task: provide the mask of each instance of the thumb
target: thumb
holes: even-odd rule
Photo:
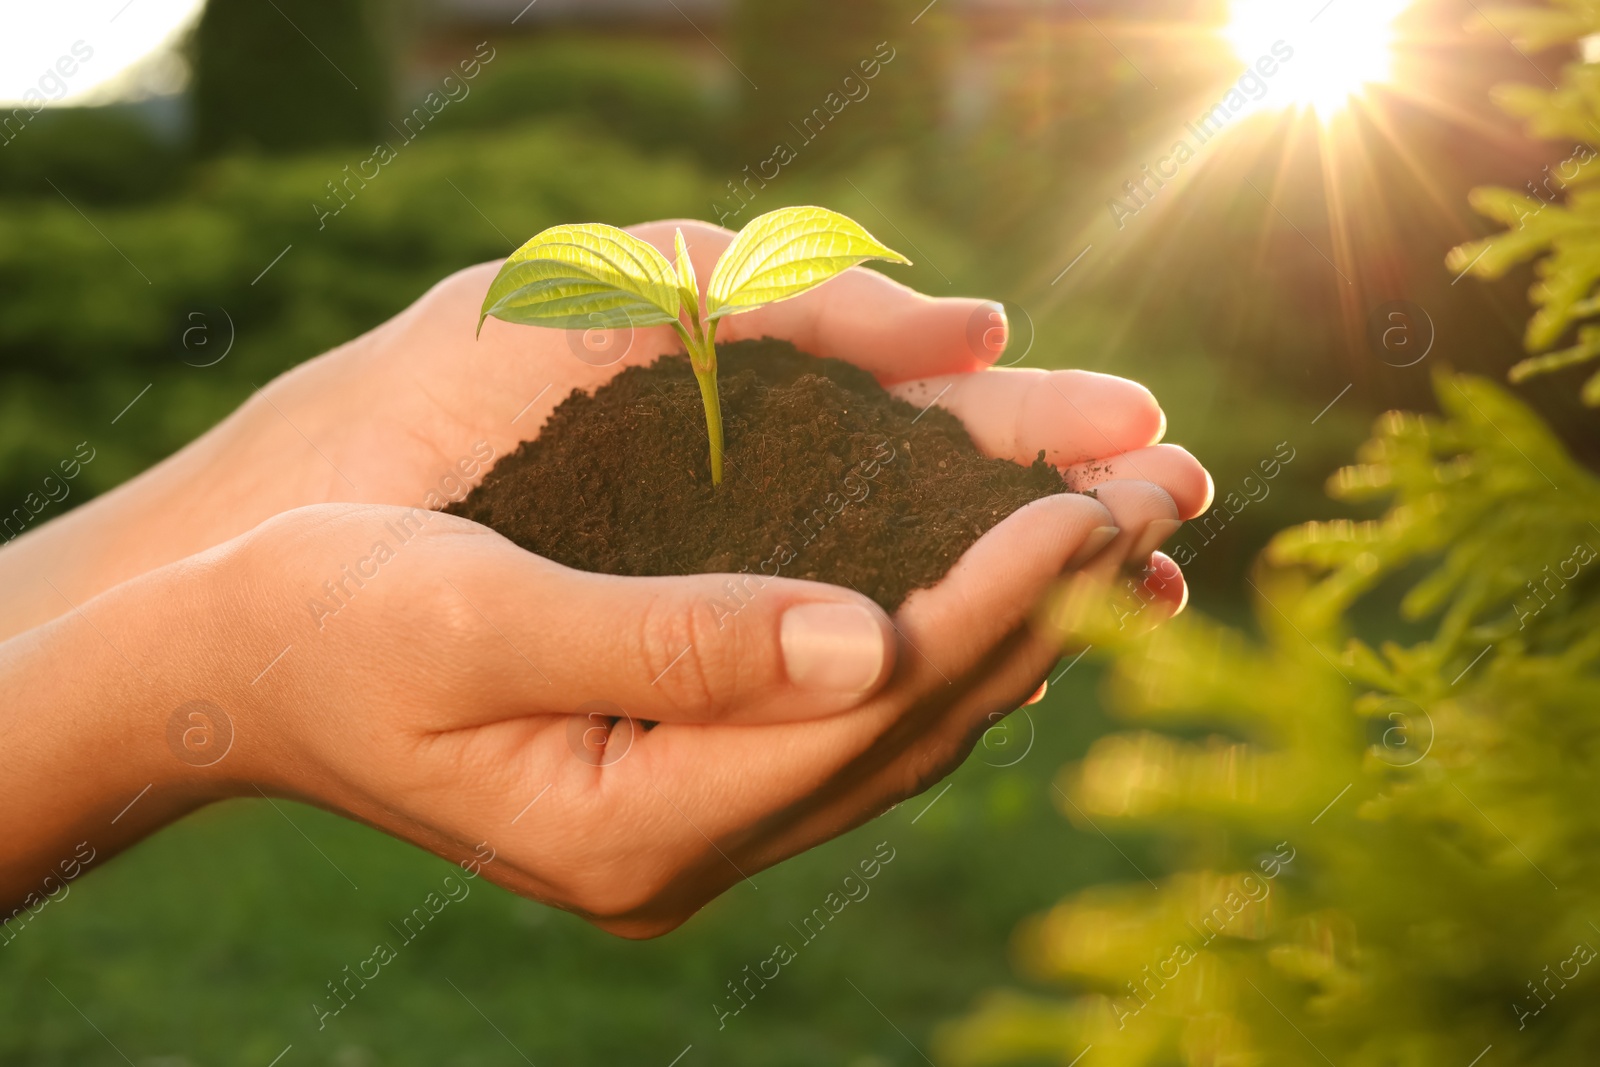
[[[505,670],[520,705],[545,713],[570,714],[589,701],[608,701],[636,720],[696,723],[761,723],[810,719],[834,714],[859,705],[881,687],[893,671],[896,635],[886,614],[865,596],[832,585],[748,574],[669,577],[624,577],[581,572],[528,556],[539,565],[537,597],[529,598],[527,586],[513,591],[500,575],[508,610],[496,618],[499,625],[541,676],[530,684],[527,665],[506,649]]]

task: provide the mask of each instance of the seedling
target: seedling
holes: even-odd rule
[[[739,232],[714,266],[702,309],[697,282],[681,229],[675,235],[675,263],[646,242],[618,228],[602,224],[560,225],[541,232],[512,254],[491,284],[481,310],[478,331],[490,315],[508,322],[566,329],[607,329],[671,325],[682,339],[698,382],[705,412],[713,485],[722,480],[723,438],[716,370],[715,334],[719,320],[802,294],[866,259],[879,259],[905,264],[911,261],[881,243],[849,217],[818,207],[789,207],[758,216]]]

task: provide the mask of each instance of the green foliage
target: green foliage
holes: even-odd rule
[[[496,56],[471,87],[471,105],[447,110],[438,118],[443,127],[453,129],[491,129],[559,116],[578,120],[640,147],[653,150],[693,151],[697,156],[719,158],[726,154],[727,103],[671,45],[615,38],[594,39],[566,36],[523,44],[495,41]]]
[[[188,161],[182,149],[157,134],[149,117],[139,114],[137,107],[92,107],[88,108],[49,108],[38,113],[0,152],[0,196],[30,195],[55,197],[63,193],[78,201],[92,203],[125,202],[162,195],[187,175]]]
[[[744,161],[753,166],[784,141],[811,156],[836,163],[866,154],[890,139],[903,146],[918,143],[935,133],[951,61],[945,13],[925,0],[854,0],[822,6],[803,0],[742,0],[734,9],[735,55],[744,77],[740,82],[740,118],[736,135]],[[814,142],[803,132],[809,118]]]
[[[1511,369],[1513,382],[1590,361],[1600,354],[1600,325],[1586,325],[1600,313],[1600,246],[1591,235],[1600,222],[1600,170],[1593,144],[1600,143],[1600,65],[1574,61],[1563,69],[1560,85],[1548,91],[1527,85],[1501,86],[1496,100],[1505,111],[1524,119],[1532,136],[1577,142],[1572,155],[1528,184],[1529,194],[1491,186],[1473,191],[1471,204],[1479,213],[1507,227],[1506,232],[1454,248],[1446,261],[1451,270],[1489,278],[1499,277],[1515,266],[1536,258],[1537,281],[1529,293],[1538,310],[1528,324],[1524,344],[1533,355]],[[1553,0],[1549,6],[1498,8],[1485,15],[1527,52],[1569,44],[1600,32],[1600,5],[1591,0]],[[1600,405],[1599,371],[1586,382],[1581,395],[1587,404]],[[1576,328],[1576,336],[1566,348],[1552,350]]]
[[[753,218],[720,256],[708,285],[705,313],[701,313],[695,276],[681,229],[675,233],[675,264],[645,242],[617,228],[601,224],[560,225],[541,232],[508,257],[486,294],[478,325],[491,315],[509,322],[567,329],[639,327],[670,324],[685,344],[705,408],[712,482],[721,484],[723,437],[716,377],[715,329],[719,319],[802,294],[869,258],[910,263],[849,218],[819,207],[790,207]]]
[[[388,116],[391,73],[379,21],[379,9],[368,0],[208,0],[194,38],[194,99],[197,140],[203,150],[214,151],[242,146],[268,150],[296,149],[362,141],[381,132]]]
[[[327,197],[326,184],[360,156],[335,150],[272,162],[238,156],[206,163],[176,199],[116,208],[83,204],[88,220],[56,195],[7,201],[0,209],[0,284],[7,294],[7,314],[0,317],[0,514],[7,513],[87,435],[100,456],[78,478],[67,506],[130,477],[206,430],[275,374],[366,331],[402,309],[450,271],[505,255],[512,245],[504,233],[533,232],[566,218],[600,216],[626,223],[684,215],[703,203],[709,180],[686,161],[646,157],[608,137],[563,123],[504,129],[494,137],[427,130],[319,230],[313,204]],[[150,393],[115,423],[111,423],[148,383]]]
[[[1567,1064],[1600,1041],[1600,1019],[1588,1010],[1597,976],[1582,968],[1600,937],[1592,922],[1600,873],[1593,785],[1600,768],[1600,584],[1596,583],[1600,481],[1570,458],[1533,412],[1483,379],[1440,376],[1435,383],[1444,418],[1391,413],[1331,488],[1343,500],[1388,502],[1378,521],[1313,523],[1279,535],[1255,577],[1261,640],[1193,616],[1139,639],[1105,620],[1083,619],[1093,641],[1116,654],[1110,695],[1131,730],[1102,739],[1058,780],[1065,812],[1081,825],[1156,835],[1180,869],[1154,884],[1130,868],[1128,882],[1083,892],[1031,924],[1020,937],[1021,960],[1031,976],[1075,991],[1068,1001],[1001,993],[944,1034],[951,1063],[1069,1062],[1091,1043],[1102,1064],[1466,1064],[1492,1043],[1498,1063]],[[1346,635],[1343,621],[1359,599],[1400,574],[1407,577],[1404,617],[1435,620],[1426,639],[1375,645]]]

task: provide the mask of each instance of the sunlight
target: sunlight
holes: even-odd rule
[[[202,0],[87,0],[81,3],[7,5],[4,33],[0,33],[0,102],[10,108],[22,103],[34,111],[46,106],[100,103],[156,92],[175,92],[181,81],[162,60],[175,56],[177,40],[202,12]]]
[[[1389,81],[1392,73],[1396,18],[1410,5],[1410,0],[1231,0],[1230,20],[1223,32],[1239,59],[1249,66],[1271,51],[1274,42],[1284,42],[1294,50],[1294,56],[1271,80],[1270,89],[1251,110],[1308,107],[1325,120],[1344,108],[1368,86]]]

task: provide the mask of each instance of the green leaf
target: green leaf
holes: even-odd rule
[[[1587,361],[1600,355],[1600,331],[1592,327],[1585,327],[1580,332],[1580,343],[1557,352],[1532,357],[1523,360],[1512,367],[1508,373],[1508,379],[1516,384],[1538,375],[1548,373]]]
[[[697,279],[681,229],[676,229],[675,234],[675,268],[681,301],[688,310],[691,322],[697,322],[699,318],[699,295]]]
[[[706,316],[708,322],[801,294],[867,259],[881,259],[909,265],[910,260],[882,244],[856,222],[838,213],[818,207],[791,207],[770,212],[753,219],[738,235],[716,264],[708,286]]]
[[[1600,406],[1600,372],[1588,379],[1582,389],[1581,396],[1583,403],[1592,407]]]
[[[604,224],[554,226],[533,237],[506,260],[490,287],[481,310],[478,329],[490,314],[507,322],[570,329],[637,327],[677,322],[682,303],[674,268],[656,248],[623,230]]]

